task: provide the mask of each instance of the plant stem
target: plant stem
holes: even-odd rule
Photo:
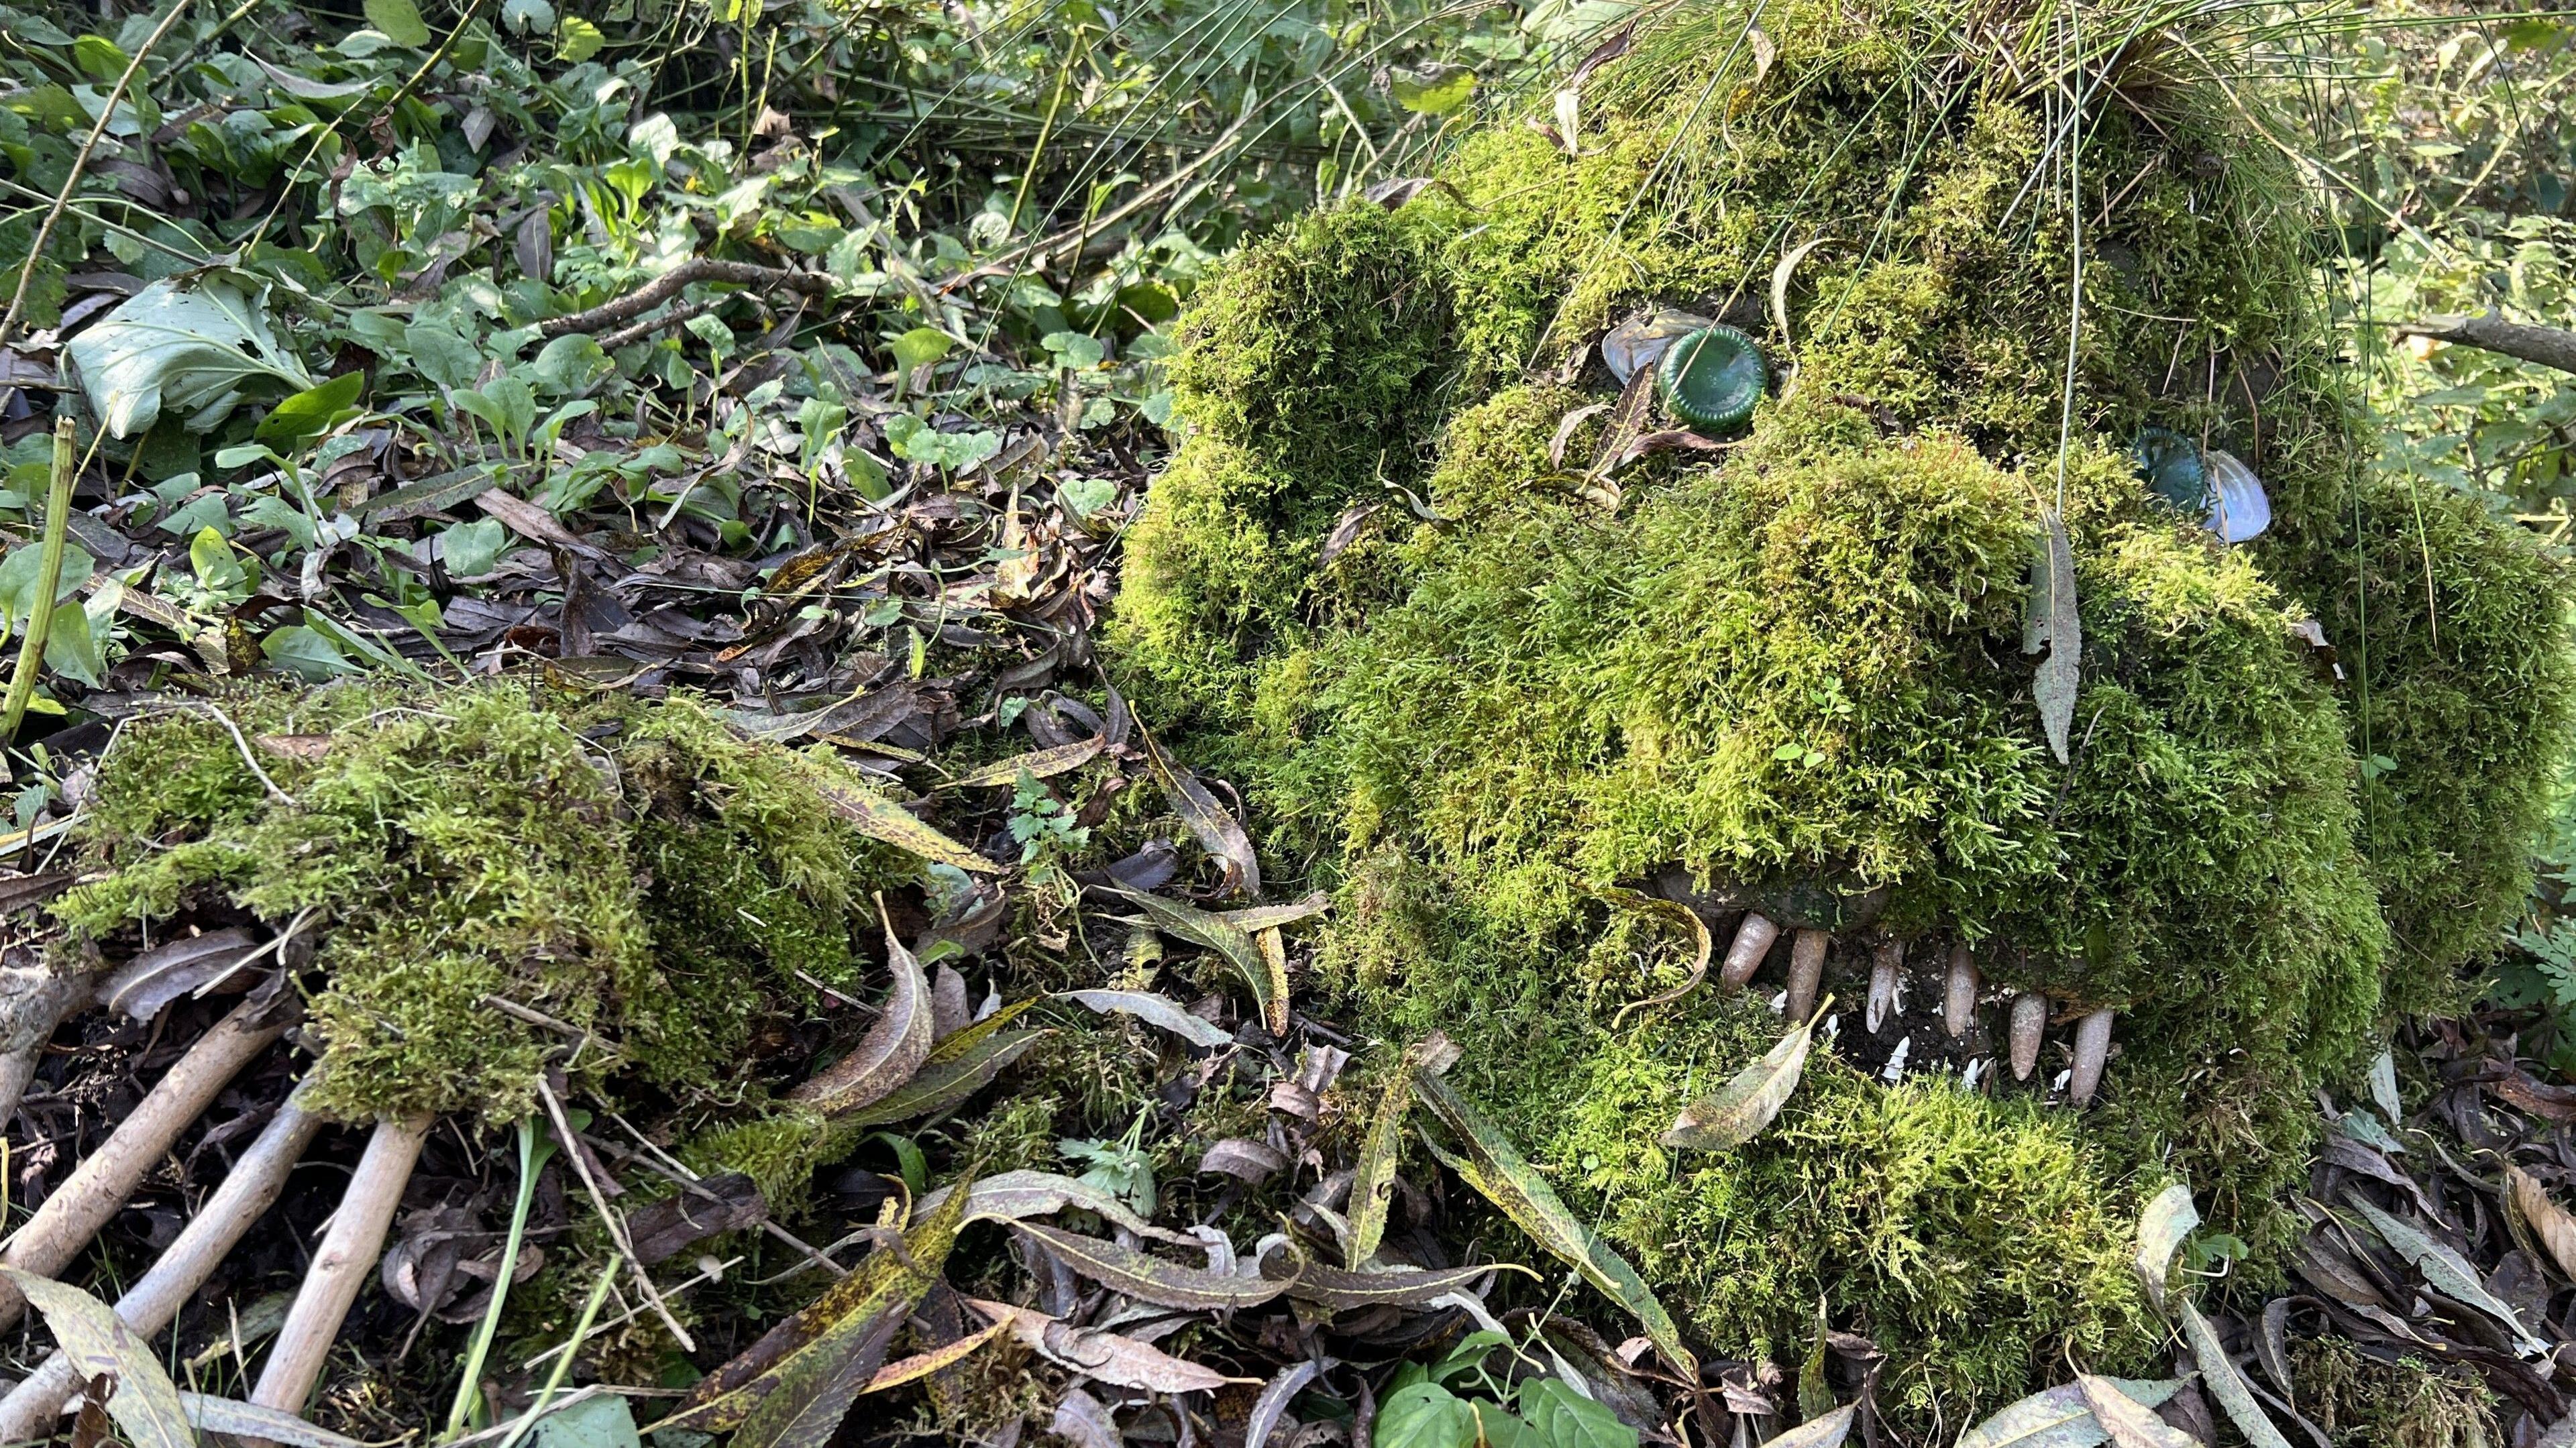
[[[4,705],[0,707],[0,742],[13,741],[32,697],[42,660],[66,550],[67,515],[70,510],[75,464],[72,418],[63,415],[56,420],[51,474],[37,586],[30,605],[30,618]]]
[[[619,1263],[614,1259],[606,1264],[592,1286],[565,1350],[559,1356],[538,1396],[502,1441],[500,1448],[513,1448],[541,1417],[568,1374],[579,1344],[587,1337],[615,1279]]]
[[[463,1373],[443,1436],[452,1438],[461,1433],[480,1398],[480,1375],[497,1330],[522,1244],[538,1171],[552,1151],[541,1150],[533,1115],[519,1123],[519,1183],[514,1209],[489,1304],[472,1340],[464,1362]]]

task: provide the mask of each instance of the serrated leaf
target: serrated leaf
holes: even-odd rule
[[[1815,1018],[1789,1030],[1763,1057],[1741,1070],[1716,1092],[1686,1106],[1660,1140],[1662,1145],[1693,1150],[1732,1150],[1750,1140],[1773,1121],[1800,1082],[1811,1045]]]
[[[2219,1342],[2215,1330],[2187,1299],[2178,1305],[2185,1337],[2206,1384],[2228,1418],[2254,1448],[2290,1448],[2285,1438],[2259,1407],[2250,1388]]]
[[[885,1365],[872,1377],[861,1391],[865,1393],[881,1392],[922,1378],[963,1361],[1003,1332],[1008,1324],[994,1321],[986,1327],[941,1347],[925,1351]]]
[[[2117,1448],[2203,1448],[2193,1437],[2159,1419],[2150,1407],[2124,1393],[2113,1380],[2078,1372],[2078,1384],[2089,1410]]]
[[[1147,892],[1119,889],[1115,893],[1143,908],[1160,930],[1218,953],[1236,968],[1253,996],[1266,1026],[1276,1035],[1284,1035],[1288,1029],[1286,983],[1281,972],[1247,931],[1224,917]]]
[[[1631,1266],[1574,1217],[1550,1187],[1496,1126],[1433,1075],[1417,1076],[1415,1094],[1460,1139],[1465,1155],[1454,1155],[1429,1142],[1430,1149],[1455,1173],[1498,1208],[1544,1249],[1570,1265],[1587,1281],[1640,1320],[1653,1344],[1686,1379],[1696,1379],[1698,1362],[1683,1344],[1673,1320]]]
[[[2388,1245],[2415,1266],[2432,1289],[2486,1314],[2513,1334],[2517,1353],[2527,1356],[2546,1355],[2550,1346],[2527,1330],[2515,1309],[2488,1291],[2474,1268],[2455,1251],[2415,1227],[2388,1214],[2357,1195],[2346,1198],[2349,1204],[2361,1212]]]
[[[434,37],[413,0],[364,0],[363,11],[370,25],[398,45],[414,48],[426,47]]]
[[[2060,516],[2052,509],[2042,509],[2040,546],[2033,556],[2023,644],[2025,654],[2047,650],[2034,675],[2033,690],[2050,748],[2060,764],[2068,763],[2071,730],[2078,688],[2081,640],[2072,545]]]
[[[278,341],[266,322],[262,298],[249,297],[220,281],[207,281],[194,291],[183,291],[170,279],[153,282],[64,344],[62,355],[82,386],[92,410],[113,437],[126,438],[148,430],[165,411],[185,414],[189,431],[206,435],[229,415],[248,389],[261,388],[298,393],[316,385],[299,360]]]
[[[932,862],[976,873],[999,874],[1005,867],[971,850],[919,819],[897,802],[862,784],[817,780],[816,787],[836,815],[856,828],[862,835]]]
[[[794,1442],[814,1418],[805,1408],[838,1393],[849,1365],[865,1359],[872,1342],[877,1358],[847,1386],[853,1395],[881,1363],[885,1341],[937,1281],[965,1218],[971,1189],[952,1192],[940,1208],[906,1232],[900,1249],[880,1248],[808,1306],[769,1331],[745,1351],[694,1384],[656,1431],[681,1428],[710,1433],[759,1427],[788,1436],[766,1441]],[[769,1399],[784,1392],[788,1399],[762,1412]]]
[[[2080,1385],[2068,1382],[2042,1391],[2013,1403],[1964,1434],[1955,1448],[2095,1448],[2109,1437],[2086,1403]],[[2182,1381],[2110,1379],[2124,1396],[2150,1407],[2158,1406],[2179,1391]]]
[[[2162,1313],[2165,1309],[2168,1280],[2174,1254],[2200,1221],[2188,1183],[2176,1182],[2163,1189],[2141,1212],[2134,1267],[2153,1305]]]
[[[914,954],[897,939],[888,922],[885,940],[894,981],[881,1015],[857,1047],[830,1068],[787,1092],[787,1099],[811,1105],[828,1116],[836,1116],[876,1104],[915,1076],[927,1059],[934,1042],[929,982]]]
[[[1056,1255],[1074,1272],[1130,1297],[1168,1307],[1201,1310],[1230,1310],[1260,1305],[1288,1291],[1289,1281],[1216,1272],[1168,1262],[1131,1247],[1022,1221],[1015,1228]]]
[[[84,1382],[104,1375],[114,1378],[115,1388],[105,1406],[130,1448],[195,1448],[196,1434],[179,1393],[149,1346],[105,1304],[78,1288],[14,1267],[0,1267],[1,1271],[43,1318],[76,1373]]]

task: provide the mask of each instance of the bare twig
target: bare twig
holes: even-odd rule
[[[631,323],[599,336],[598,343],[604,351],[613,352],[620,348],[648,338],[664,330],[716,310],[732,297],[728,295],[685,304],[659,316]]]
[[[149,1338],[170,1324],[247,1232],[282,1193],[290,1173],[321,1128],[321,1119],[303,1109],[300,1089],[285,1102],[194,1217],[148,1271],[114,1304],[114,1312],[140,1337]],[[77,1406],[79,1388],[70,1362],[57,1353],[0,1401],[0,1441],[14,1442],[46,1437],[64,1412]]]
[[[65,975],[42,961],[22,970],[0,971],[0,1130],[5,1130],[54,1032],[66,1018],[93,999],[94,977],[87,975]]]
[[[560,1102],[546,1082],[540,1078],[538,1092],[565,1151],[594,1206],[611,1235],[613,1244],[626,1260],[638,1290],[685,1352],[697,1350],[692,1338],[670,1312],[634,1249],[623,1219],[611,1210],[591,1173],[582,1143],[570,1126]]]
[[[2473,347],[2576,374],[2576,330],[2512,322],[2493,312],[2482,315],[2436,314],[2395,328],[2399,337],[2419,337]]]
[[[649,1155],[622,1147],[613,1142],[584,1136],[582,1141],[623,1161],[629,1161],[679,1186],[685,1193],[711,1203],[722,1203],[723,1199],[700,1184],[701,1178],[681,1163],[654,1148]],[[766,1217],[759,1224],[764,1233],[801,1254],[807,1261],[836,1277],[847,1276],[849,1269]],[[649,1148],[651,1144],[621,1117],[612,1118]]]
[[[128,1204],[141,1180],[163,1159],[182,1131],[202,1114],[218,1093],[250,1062],[281,1036],[290,1018],[272,1002],[255,997],[236,1008],[188,1050],[109,1136],[0,1249],[0,1263],[53,1277],[86,1247],[105,1223]],[[0,1285],[0,1329],[16,1321],[26,1305],[15,1285]]]
[[[404,1120],[380,1119],[284,1322],[250,1400],[253,1404],[299,1415],[318,1381],[347,1313],[378,1262],[386,1235],[434,1118],[426,1112]]]
[[[101,106],[95,123],[76,155],[67,176],[33,239],[5,314],[0,314],[0,347],[5,347],[14,336],[32,288],[33,279],[56,225],[70,204],[96,148],[108,128],[125,93],[155,47],[189,7],[190,0],[177,0],[134,54]]]
[[[694,256],[624,297],[587,310],[540,322],[539,335],[548,339],[566,334],[597,332],[636,319],[696,282],[714,282],[789,291],[819,297],[831,295],[833,284],[829,277],[816,273]]]

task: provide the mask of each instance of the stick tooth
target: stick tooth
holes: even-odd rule
[[[1865,1022],[1872,1035],[1880,1032],[1887,1018],[1893,1012],[1906,948],[1901,940],[1888,940],[1878,944],[1873,951],[1873,971],[1868,995]]]
[[[2107,1007],[2085,1015],[2078,1024],[2070,1077],[2069,1098],[2072,1104],[2080,1107],[2089,1103],[2098,1088],[2107,1057],[2115,1014],[2114,1010]]]
[[[249,1402],[299,1416],[321,1376],[329,1353],[358,1294],[376,1270],[385,1239],[434,1118],[425,1113],[406,1120],[380,1118],[291,1306]]]
[[[1819,991],[1831,936],[1825,930],[1801,929],[1793,936],[1786,1009],[1787,1019],[1803,1023],[1812,1013]]]
[[[2024,991],[2016,997],[2011,1008],[2009,1043],[2012,1069],[2016,1080],[2027,1080],[2036,1066],[2048,1017],[2047,1000],[2038,991]]]
[[[1737,989],[1747,984],[1758,969],[1779,932],[1779,926],[1758,912],[1748,912],[1740,923],[1730,944],[1722,967],[1721,980],[1724,988]]]
[[[161,1257],[113,1305],[117,1317],[139,1337],[149,1339],[170,1324],[283,1191],[290,1173],[323,1125],[320,1118],[305,1110],[300,1088],[279,1110]],[[47,1437],[67,1409],[77,1405],[79,1389],[70,1359],[56,1352],[0,1401],[0,1441],[14,1442]]]
[[[1973,1024],[1977,998],[1981,985],[1980,976],[1969,949],[1964,943],[1954,947],[1949,958],[1945,980],[1943,1019],[1946,1031],[1954,1040],[1964,1038]]]

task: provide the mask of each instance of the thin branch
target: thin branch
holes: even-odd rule
[[[2512,322],[2493,312],[2482,315],[2438,314],[2396,327],[2398,337],[2419,337],[2473,347],[2570,373],[2576,373],[2576,330]]]
[[[111,123],[117,107],[131,83],[155,47],[188,8],[191,0],[178,0],[135,53],[105,99],[96,122],[76,155],[64,182],[35,235],[5,315],[0,315],[0,347],[5,347],[14,336],[33,284],[33,277],[58,222],[69,205],[98,144]]]
[[[818,297],[831,295],[833,284],[829,277],[816,273],[694,256],[624,297],[577,313],[540,322],[539,336],[551,339],[565,334],[598,332],[641,316],[695,282],[707,281],[790,291]]]
[[[624,1220],[612,1211],[591,1173],[581,1141],[572,1129],[560,1103],[548,1084],[541,1079],[538,1083],[538,1092],[565,1151],[600,1217],[610,1233],[614,1247],[624,1256],[638,1289],[684,1351],[696,1352],[694,1340],[672,1315],[633,1248]]]

